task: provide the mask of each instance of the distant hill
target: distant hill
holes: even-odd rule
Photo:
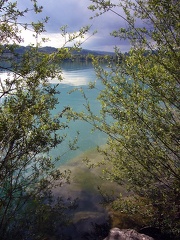
[[[81,50],[76,50],[72,51],[72,54],[75,55],[87,55],[91,54],[97,56],[103,56],[107,55],[112,56],[115,54],[113,52],[101,51],[92,50],[84,49],[79,49]],[[53,47],[51,47],[45,46],[47,47],[43,47],[39,48],[40,53],[41,52],[48,53],[52,53],[58,51],[58,49]]]
[[[74,55],[89,55],[89,54],[97,56],[103,56],[107,55],[112,56],[114,55],[114,52],[103,51],[93,50],[84,49],[80,49],[78,50],[73,50],[72,53]],[[39,48],[39,52],[47,53],[50,54],[58,51],[58,48],[47,46],[43,47],[41,47]],[[30,46],[16,46],[15,51],[18,54],[22,54],[29,50],[30,48]],[[9,51],[8,50],[7,45],[2,45],[1,48],[3,50],[5,50],[5,52],[11,52]]]
[[[89,55],[92,55],[98,57],[99,61],[104,62],[108,60],[104,57],[106,56],[110,56],[110,58],[114,59],[115,54],[112,52],[103,51],[99,51],[84,49],[78,49],[76,50],[72,50],[71,55],[63,60],[65,62],[73,61],[82,62],[86,61],[90,62],[92,61],[92,57]],[[0,47],[0,51],[1,57],[0,62],[1,66],[9,66],[9,59],[15,58],[13,59],[17,62],[19,62],[20,61],[22,56],[25,52],[29,51],[31,47],[29,46],[24,47],[26,46],[1,45]],[[51,54],[57,52],[58,52],[58,48],[57,48],[46,46],[47,47],[42,47],[38,49],[40,53]]]

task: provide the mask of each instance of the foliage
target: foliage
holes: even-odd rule
[[[144,204],[148,201],[151,206],[152,212],[148,213],[152,224],[159,227],[163,230],[172,233],[178,238],[180,226],[180,217],[179,213],[180,205],[180,169],[179,146],[179,102],[180,91],[179,93],[180,53],[179,49],[180,43],[180,10],[179,1],[169,0],[157,1],[159,0],[133,1],[126,0],[118,1],[104,1],[92,0],[91,10],[96,11],[95,16],[99,16],[107,11],[110,11],[122,18],[126,22],[127,28],[121,28],[112,32],[112,36],[130,41],[131,47],[128,55],[123,55],[117,47],[115,51],[116,55],[116,63],[109,63],[108,69],[103,69],[95,59],[94,64],[97,76],[102,81],[104,88],[100,93],[98,98],[102,106],[100,118],[92,114],[88,100],[85,96],[87,104],[86,107],[89,112],[89,115],[82,113],[77,114],[83,119],[89,122],[96,128],[107,133],[109,137],[106,150],[102,150],[105,158],[108,162],[106,173],[106,177],[119,183],[125,185],[132,195],[137,199],[135,209],[145,212],[137,202],[145,200]],[[127,212],[125,205],[120,197],[119,210]]]
[[[57,67],[56,63],[64,59],[70,53],[63,47],[56,52],[51,54],[42,53],[38,50],[40,43],[37,38],[45,29],[44,24],[47,22],[48,18],[36,23],[23,23],[19,21],[19,17],[26,16],[30,10],[36,13],[42,12],[42,7],[37,5],[37,0],[32,1],[33,10],[27,9],[20,11],[17,6],[17,2],[2,0],[0,3],[0,55],[1,59],[0,70],[6,72],[6,78],[0,78],[0,233],[1,239],[27,239],[30,235],[32,239],[41,239],[51,233],[51,235],[66,222],[65,212],[74,206],[71,201],[65,204],[60,198],[54,198],[52,189],[69,180],[69,171],[62,172],[54,167],[55,162],[60,159],[51,159],[50,151],[54,148],[61,144],[65,137],[61,132],[68,126],[66,121],[61,118],[63,113],[69,108],[66,108],[56,116],[52,116],[51,110],[53,110],[58,102],[56,96],[57,92],[56,85],[49,84],[49,80],[55,78],[61,80],[61,70]],[[23,40],[21,33],[22,28],[26,29],[29,28],[34,32],[34,36],[37,40],[37,44],[29,46],[24,54],[18,53],[19,45]],[[65,43],[75,40],[78,37],[82,37],[88,30],[88,26],[81,29],[78,33],[70,34],[68,39]],[[62,27],[62,35],[64,36],[66,27]]]

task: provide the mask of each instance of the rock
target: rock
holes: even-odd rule
[[[144,234],[141,234],[134,230],[130,229],[125,229],[121,230],[118,228],[112,228],[110,231],[109,235],[103,240],[153,240],[155,239]]]

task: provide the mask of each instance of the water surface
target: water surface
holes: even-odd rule
[[[69,106],[75,111],[79,112],[85,110],[84,104],[86,103],[80,91],[76,91],[70,94],[73,89],[83,89],[88,98],[93,112],[98,115],[100,110],[100,105],[97,99],[96,99],[102,86],[100,82],[97,78],[93,67],[91,63],[66,63],[62,65],[63,73],[63,81],[59,84],[58,89],[61,92],[58,96],[59,103],[54,111],[54,115],[58,112],[63,110],[64,107]],[[61,161],[56,164],[59,166],[65,163],[69,160],[81,154],[86,151],[94,148],[98,145],[102,145],[105,144],[107,137],[105,134],[99,131],[92,132],[92,126],[84,121],[77,120],[69,123],[69,127],[66,132],[67,136],[66,141],[53,151],[52,154],[55,156],[62,155],[67,149],[68,141],[73,139],[77,134],[77,130],[80,133],[78,137],[78,149],[75,151],[69,151],[61,157]],[[89,83],[96,81],[96,85],[97,89],[89,90]]]

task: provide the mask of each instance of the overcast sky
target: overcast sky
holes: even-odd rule
[[[45,37],[47,37],[51,40],[45,44],[46,46],[61,47],[63,43],[63,40],[60,35],[60,27],[64,25],[68,25],[68,29],[70,32],[77,31],[82,27],[88,25],[92,25],[91,29],[88,35],[86,36],[88,39],[83,43],[82,47],[86,49],[97,50],[109,51],[113,51],[114,46],[120,46],[122,51],[128,51],[129,47],[127,42],[121,42],[117,39],[113,38],[110,34],[113,30],[116,30],[122,26],[126,23],[119,17],[111,12],[106,13],[97,18],[90,20],[90,18],[94,13],[88,9],[88,6],[92,4],[90,0],[38,0],[38,3],[43,6],[43,13],[36,15],[32,13],[25,17],[25,21],[34,21],[42,18],[46,16],[50,18],[48,23],[46,26],[46,31]],[[31,6],[31,0],[18,0],[18,5],[21,9]],[[31,40],[32,43],[32,33],[30,32],[23,33],[24,35],[24,45],[28,45]],[[95,30],[99,31],[93,36],[88,38],[91,34]]]

